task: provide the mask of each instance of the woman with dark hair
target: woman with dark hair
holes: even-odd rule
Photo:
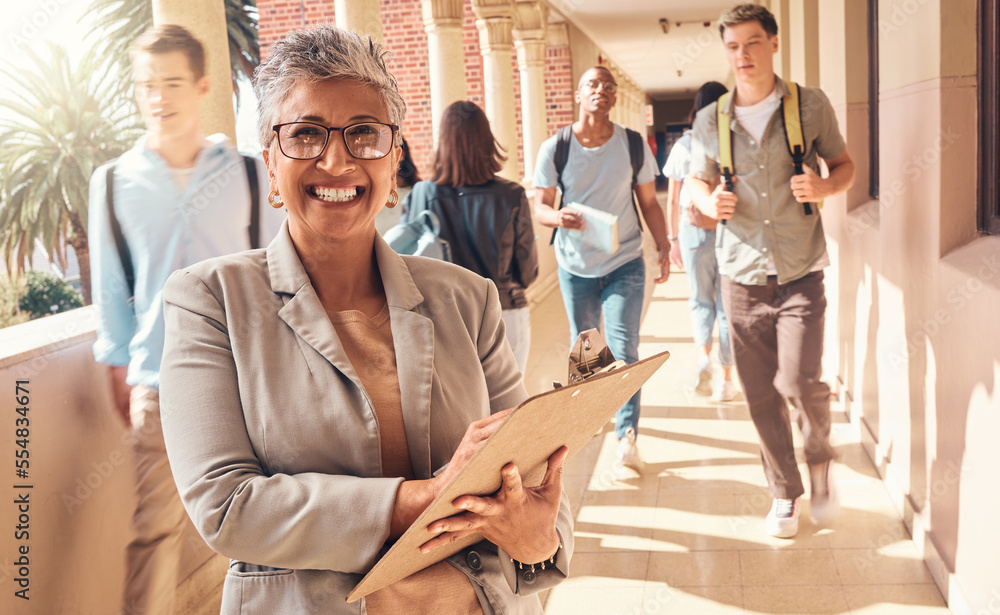
[[[663,174],[669,178],[669,203],[667,215],[671,243],[670,258],[672,263],[686,270],[691,289],[690,306],[695,345],[699,348],[698,373],[695,390],[700,395],[711,395],[713,401],[729,401],[735,398],[737,390],[732,380],[733,359],[728,324],[721,301],[721,285],[715,252],[716,220],[706,216],[693,206],[685,184],[691,157],[691,132],[687,131],[675,144],[663,169]],[[719,99],[727,90],[723,84],[712,81],[700,86],[688,120],[693,124],[696,113]],[[719,360],[723,370],[723,380],[712,386],[713,372],[711,363],[712,335],[717,319],[719,323]]]
[[[397,172],[397,188],[412,188],[416,183],[420,181],[418,170],[412,159],[409,147],[405,138],[401,136],[401,145],[402,155]]]
[[[506,159],[490,128],[489,122],[483,111],[473,102],[461,101],[449,105],[442,117],[433,179],[419,182],[403,203],[403,220],[407,221],[429,208],[441,222],[440,236],[451,244],[453,262],[493,281],[499,290],[507,338],[513,350],[519,369],[524,373],[530,345],[530,324],[525,289],[537,277],[538,267],[535,237],[528,201],[523,188],[519,184],[496,176]]]

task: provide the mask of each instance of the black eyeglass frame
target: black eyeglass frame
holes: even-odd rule
[[[593,91],[597,91],[598,87],[603,87],[604,90],[610,94],[616,93],[618,86],[617,82],[609,81],[605,81],[594,78],[583,83]],[[590,84],[596,81],[596,85],[592,85]]]
[[[396,137],[400,126],[379,122],[359,122],[342,127],[330,127],[310,121],[294,121],[278,124],[272,126],[281,153],[288,158],[296,160],[313,160],[321,157],[324,153],[329,144],[330,136],[333,131],[339,131],[343,142],[349,154],[353,157],[360,160],[379,160],[389,155],[395,145]],[[295,124],[306,124],[326,130],[326,139],[318,154],[308,158],[302,158],[290,155],[285,152],[281,144],[280,131],[282,127]],[[376,125],[389,127],[392,133],[390,146],[386,153],[376,158],[362,158],[355,155],[347,141],[345,131],[360,125]]]

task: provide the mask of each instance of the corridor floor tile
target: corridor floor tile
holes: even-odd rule
[[[741,393],[735,402],[715,403],[693,392],[697,351],[692,343],[686,299],[688,290],[685,274],[674,272],[669,282],[655,288],[641,331],[640,357],[668,348],[673,356],[643,389],[638,445],[646,464],[641,474],[629,472],[622,478],[614,469],[617,441],[610,423],[567,464],[563,481],[576,521],[576,549],[567,581],[542,594],[547,615],[677,614],[682,615],[816,613],[882,615],[946,615],[948,611],[876,471],[859,441],[856,429],[835,403],[831,439],[841,456],[834,473],[842,497],[842,513],[831,528],[815,528],[809,520],[808,482],[801,505],[800,532],[794,539],[778,539],[764,535],[764,519],[772,503],[761,466],[757,435]],[[532,309],[532,352],[525,384],[531,394],[550,389],[552,380],[565,380],[569,328],[557,288]],[[799,431],[794,429],[801,475],[808,480]]]
[[[750,614],[837,614],[850,612],[843,587],[838,585],[826,586],[787,586],[743,587],[745,613]]]
[[[774,549],[768,550],[740,551],[740,557],[743,586],[775,586],[796,585],[817,586],[840,585],[841,583],[833,553],[829,550]]]
[[[739,586],[672,587],[664,583],[651,580],[647,584],[643,595],[642,610],[638,613],[663,614],[732,615],[741,615],[745,612],[743,606],[743,589]]]

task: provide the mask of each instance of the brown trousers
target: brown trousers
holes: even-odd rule
[[[772,498],[794,499],[805,493],[797,466],[790,423],[789,406],[803,434],[806,460],[810,466],[836,458],[836,454],[830,445],[830,387],[820,380],[826,303],[823,271],[817,271],[784,285],[779,285],[775,276],[769,276],[767,284],[762,286],[742,285],[722,276],[722,294],[724,307],[729,320],[736,365],[752,418],[759,434],[762,460]]]

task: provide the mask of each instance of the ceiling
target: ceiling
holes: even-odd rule
[[[691,96],[704,82],[713,80],[725,83],[728,71],[723,48],[714,22],[721,13],[733,6],[733,1],[697,0],[546,0],[549,5],[587,35],[619,67],[630,76],[654,99],[658,100]],[[669,24],[665,35],[660,19],[667,19]],[[709,28],[704,26],[705,21],[712,22]]]

